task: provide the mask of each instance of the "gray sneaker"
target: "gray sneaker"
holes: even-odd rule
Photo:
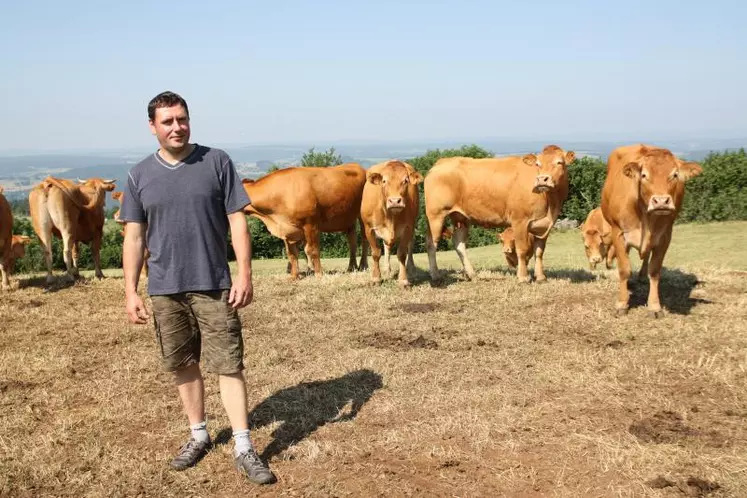
[[[249,449],[235,457],[235,463],[236,467],[241,473],[245,474],[250,481],[259,484],[267,484],[275,482],[275,476],[259,457],[253,449]]]
[[[211,442],[202,442],[198,441],[191,437],[188,442],[181,447],[177,455],[170,463],[171,468],[175,470],[184,470],[195,465],[207,452],[211,445]]]

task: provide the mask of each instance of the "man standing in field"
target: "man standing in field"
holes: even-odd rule
[[[253,483],[264,484],[274,481],[274,475],[258,457],[251,443],[248,425],[246,388],[244,376],[242,328],[237,310],[249,304],[253,296],[251,261],[251,242],[243,209],[250,202],[230,158],[224,151],[190,143],[190,120],[187,104],[181,96],[171,92],[163,92],[152,99],[148,106],[149,124],[161,147],[130,170],[119,217],[126,225],[123,253],[123,265],[126,290],[126,311],[132,324],[145,324],[149,315],[137,291],[146,243],[150,251],[148,288],[156,333],[164,369],[173,373],[180,397],[191,427],[191,436],[171,462],[171,468],[182,470],[196,464],[212,446],[206,427],[204,405],[204,385],[199,363],[202,358],[206,371],[218,374],[222,401],[233,429],[235,464]],[[229,226],[238,267],[238,276],[232,281],[227,259],[227,233]]]

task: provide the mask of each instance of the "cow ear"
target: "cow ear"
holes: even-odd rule
[[[535,154],[528,154],[522,157],[522,159],[525,164],[532,166],[536,166],[537,164],[537,158]]]
[[[565,160],[565,164],[568,165],[569,165],[575,160],[576,156],[574,151],[569,151],[566,153]]]
[[[417,185],[423,181],[423,177],[421,173],[414,171],[409,174],[409,177],[410,181],[413,185]]]
[[[692,162],[684,162],[679,168],[679,174],[682,180],[686,181],[697,176],[702,173],[702,167],[698,163]]]
[[[631,163],[626,164],[624,168],[623,167],[623,172],[627,177],[634,178],[641,174],[641,167],[638,163],[634,162],[629,162]]]
[[[382,179],[382,175],[378,173],[372,172],[367,175],[367,179],[371,184],[378,185],[381,183]]]

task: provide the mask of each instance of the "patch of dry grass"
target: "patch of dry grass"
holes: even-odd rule
[[[470,283],[453,270],[459,263],[453,254],[439,253],[439,263],[449,274],[445,288],[428,286],[425,255],[415,256],[420,270],[413,290],[400,291],[393,280],[371,288],[368,273],[338,274],[343,261],[323,261],[329,275],[288,283],[283,262],[256,262],[255,303],[242,311],[253,439],[280,479],[273,487],[257,489],[233,470],[228,421],[222,410],[216,378],[206,378],[209,431],[221,443],[196,467],[180,474],[169,470],[167,463],[186,435],[186,422],[169,376],[160,372],[152,327],[127,325],[123,311],[123,282],[114,271],[103,281],[86,280],[45,293],[33,280],[0,298],[0,496],[236,496],[240,494],[315,496],[679,496],[700,492],[709,496],[747,496],[747,407],[744,336],[747,331],[747,276],[736,248],[744,246],[744,223],[678,227],[662,283],[665,318],[651,321],[641,305],[622,318],[613,317],[616,272],[588,273],[577,233],[552,234],[547,253],[548,284],[519,285],[506,270],[498,247],[472,250],[479,279]],[[647,283],[633,284],[633,303],[643,304]],[[700,246],[709,240],[722,249],[714,252]]]

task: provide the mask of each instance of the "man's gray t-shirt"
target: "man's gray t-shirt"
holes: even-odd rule
[[[242,210],[250,201],[230,158],[224,151],[195,144],[193,152],[181,162],[171,166],[155,152],[130,170],[120,212],[120,220],[128,222],[147,223],[146,243],[150,254],[148,262],[148,294],[153,295],[165,295],[186,292],[231,289],[231,277],[227,262],[227,235],[229,227],[227,214]]]

